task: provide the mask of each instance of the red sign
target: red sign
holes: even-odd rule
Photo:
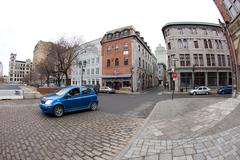
[[[172,72],[172,78],[175,79],[176,79],[177,75],[177,73],[176,72]]]

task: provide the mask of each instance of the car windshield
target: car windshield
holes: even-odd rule
[[[56,95],[61,96],[66,94],[70,89],[71,88],[64,88],[62,89],[57,92],[56,91]]]

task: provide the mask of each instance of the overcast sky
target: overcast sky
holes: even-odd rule
[[[212,0],[1,0],[0,5],[0,59],[3,63],[4,70],[4,74],[8,76],[8,66],[10,53],[17,53],[17,60],[32,59],[34,47],[39,40],[48,41],[55,41],[62,36],[77,36],[82,37],[85,42],[93,40],[101,37],[108,31],[124,26],[133,25],[135,29],[140,31],[141,35],[150,46],[153,53],[160,42],[164,47],[165,45],[161,30],[164,25],[169,22],[192,21],[218,23],[218,19],[221,18],[220,14]]]

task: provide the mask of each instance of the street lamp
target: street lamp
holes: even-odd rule
[[[176,61],[178,61],[178,58],[173,57],[172,60],[174,64],[172,71],[172,75],[171,73],[172,79],[172,101],[174,97],[175,84],[175,80],[173,78],[173,74],[174,72],[175,76],[178,74],[175,73],[176,67]]]
[[[192,81],[193,85],[193,89],[195,89],[195,66],[197,66],[197,64],[193,64],[193,68],[192,69],[193,73],[193,77]]]
[[[86,60],[82,61],[80,61],[79,64],[79,68],[81,68],[81,78],[80,85],[84,84],[83,83],[83,72],[85,71],[84,66],[85,68],[87,63]]]

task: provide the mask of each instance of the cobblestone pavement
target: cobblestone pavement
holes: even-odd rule
[[[73,159],[100,160],[113,159],[124,147],[143,123],[143,119],[137,118],[130,118],[125,116],[117,115],[96,111],[94,112],[86,111],[68,114],[60,118],[56,118],[43,114],[37,106],[37,101],[31,100],[25,101],[23,100],[19,101],[0,101],[0,160],[12,160],[19,159],[23,160],[27,159],[32,160],[46,160]]]
[[[239,111],[240,98],[234,99],[230,98],[226,100],[218,100],[220,99],[210,100],[212,105],[206,105],[210,101],[207,99],[178,99],[171,101],[159,102],[155,107],[148,119],[133,142],[126,148],[122,152],[117,158],[120,159],[149,160],[147,159],[156,160],[200,160],[211,159],[218,160],[227,159],[231,160],[240,159],[240,126],[235,124],[233,128],[223,128],[219,127],[221,123],[228,123],[224,121],[227,120],[229,124],[232,119],[227,117],[234,115],[238,122],[240,122],[240,116],[235,114],[235,111]],[[195,110],[190,108],[190,111],[184,113],[184,111],[167,116],[161,115],[164,108],[172,111],[173,107],[177,108],[189,106],[193,102],[202,106]],[[216,132],[215,130],[219,131],[221,132]]]

